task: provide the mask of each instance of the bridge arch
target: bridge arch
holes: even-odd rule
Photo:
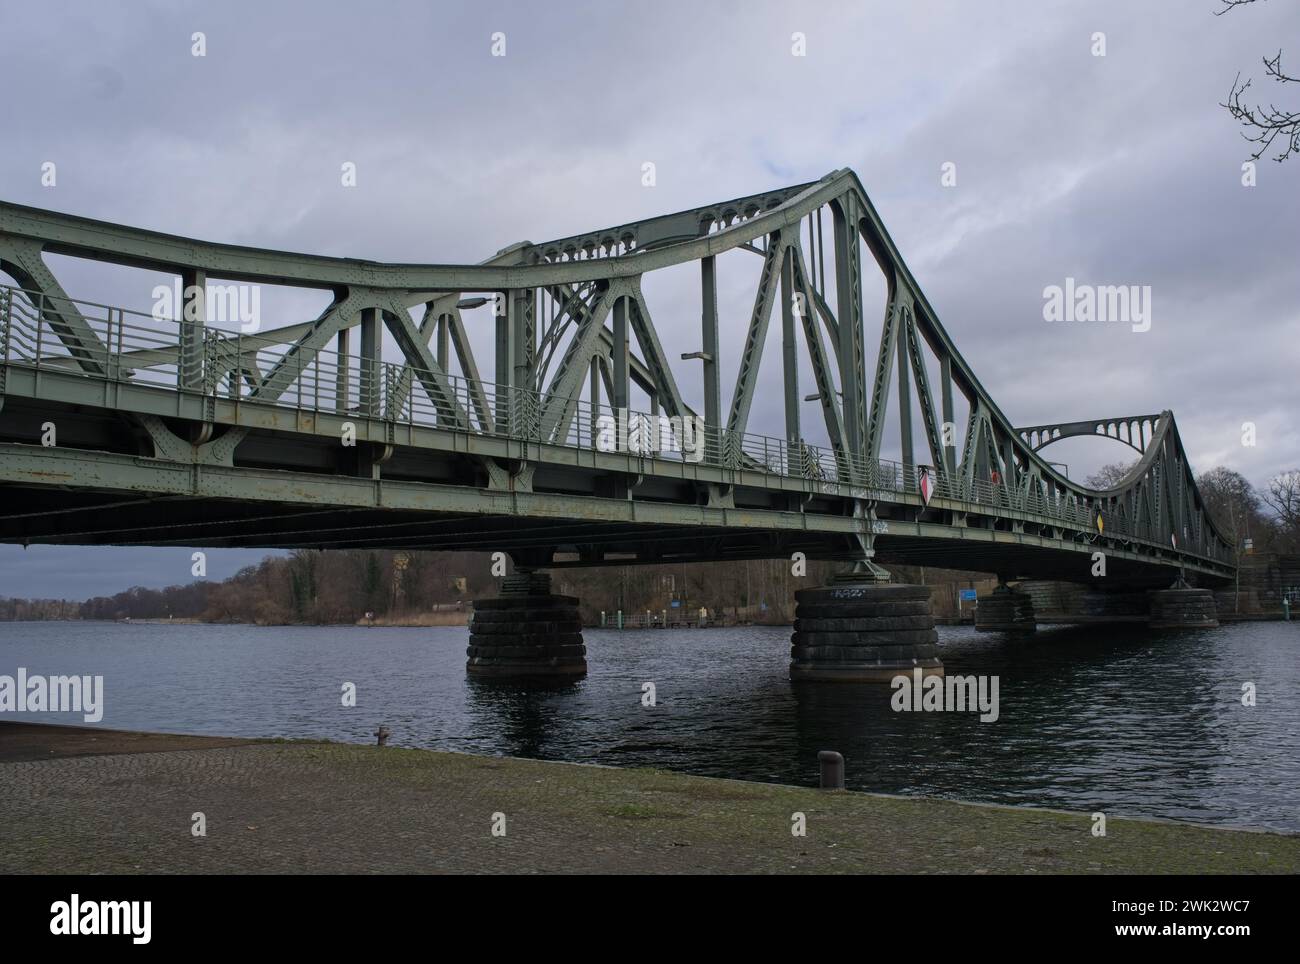
[[[1158,430],[1161,415],[1157,414],[1142,415],[1028,426],[1016,429],[1016,433],[1036,452],[1060,440],[1077,437],[1099,437],[1111,439],[1127,445],[1142,455]]]

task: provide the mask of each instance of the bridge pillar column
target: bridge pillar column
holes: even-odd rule
[[[500,596],[474,602],[467,653],[467,672],[473,676],[523,678],[532,677],[561,678],[580,678],[586,675],[587,667],[577,597],[551,594],[549,574],[518,569],[505,579]]]
[[[1149,626],[1153,629],[1211,628],[1219,626],[1213,592],[1207,589],[1192,588],[1180,577],[1169,589],[1154,591],[1149,594],[1150,605]]]
[[[1036,631],[1036,621],[1032,596],[1028,593],[1012,588],[1001,580],[993,593],[978,600],[975,616],[975,630],[982,632],[1005,632],[1030,633]]]
[[[889,583],[885,571],[868,563],[833,579],[828,586],[797,591],[790,671],[791,680],[803,680],[889,683],[895,676],[909,674],[918,667],[925,676],[943,676],[943,665],[939,658],[929,587]]]

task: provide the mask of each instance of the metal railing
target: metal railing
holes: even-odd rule
[[[626,411],[515,387],[473,382],[458,376],[321,349],[311,351],[255,333],[228,332],[201,324],[0,285],[0,363],[190,393],[213,399],[241,400],[291,409],[622,454],[660,460],[681,461],[799,480],[828,492],[918,494],[922,467],[857,455],[812,444],[702,425],[702,420]],[[1086,533],[1095,527],[1094,500],[1045,485],[1040,489],[950,475],[940,466],[929,468],[934,498],[982,511],[1015,512]],[[1117,516],[1105,516],[1105,535],[1166,546],[1167,532]],[[1199,555],[1220,559],[1211,543]]]

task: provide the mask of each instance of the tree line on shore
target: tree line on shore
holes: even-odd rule
[[[467,608],[474,599],[491,597],[499,591],[501,564],[486,553],[379,550],[296,550],[284,556],[270,556],[222,581],[196,579],[188,584],[156,589],[135,587],[116,594],[82,601],[0,598],[0,620],[147,620],[170,619],[266,624],[333,624],[363,621],[417,621],[422,614]],[[777,560],[608,567],[552,570],[552,591],[579,597],[586,621],[598,624],[602,610],[613,620],[615,613],[680,612],[752,610],[756,619],[787,622],[793,613],[793,590],[820,582],[844,565],[808,561],[805,575],[796,576],[791,560]]]

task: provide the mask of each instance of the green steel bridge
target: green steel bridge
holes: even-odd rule
[[[853,171],[841,169],[820,180],[540,244],[519,243],[478,264],[391,264],[210,243],[10,204],[0,204],[0,267],[13,283],[0,288],[0,542],[35,544],[501,550],[525,568],[793,556],[937,565],[1021,577],[1089,582],[1094,552],[1105,552],[1109,584],[1166,587],[1180,572],[1209,586],[1232,578],[1235,553],[1205,512],[1171,412],[1017,428],[1006,418],[960,354],[905,264]],[[71,258],[163,273],[182,279],[176,312],[139,311],[73,298],[53,273]],[[320,316],[247,333],[213,325],[211,292],[218,286],[291,286],[331,297]],[[1097,492],[1068,479],[1039,453],[1054,440],[1101,435],[1134,447],[1140,458],[1114,489]],[[673,366],[642,284],[656,272],[684,268],[699,299],[699,337]],[[780,373],[785,422],[757,433],[751,419],[770,327],[779,312],[781,352],[766,362]],[[753,259],[752,308],[739,317],[719,311],[719,272],[737,258]],[[883,274],[884,304],[865,305],[863,266],[868,254]],[[698,410],[685,402],[678,375],[697,372]],[[720,362],[739,364],[729,400],[721,394]],[[867,316],[881,320],[875,357],[868,354]],[[817,419],[800,411],[816,400]]]

